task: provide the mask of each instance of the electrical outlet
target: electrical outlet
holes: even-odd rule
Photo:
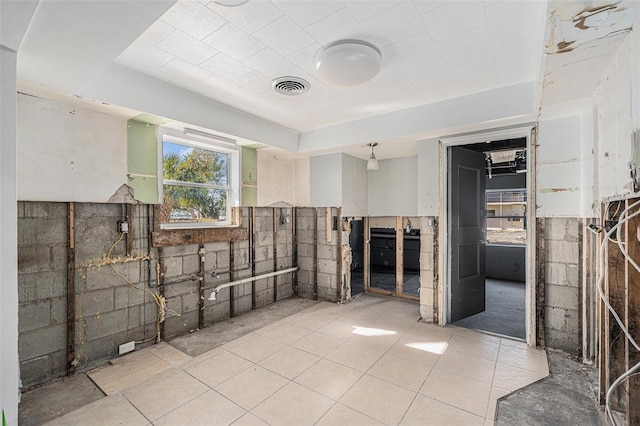
[[[121,355],[135,350],[135,341],[130,341],[130,342],[119,345],[119,355]]]
[[[124,233],[128,233],[129,231],[128,222],[124,221],[118,221],[118,232]]]

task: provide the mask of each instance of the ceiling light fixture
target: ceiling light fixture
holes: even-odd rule
[[[366,145],[371,147],[371,154],[368,160],[367,165],[367,170],[378,170],[379,168],[378,160],[376,158],[374,152],[374,147],[378,145],[378,143],[370,143]]]
[[[381,64],[381,53],[376,47],[366,42],[355,40],[342,40],[328,46],[317,54],[315,65],[315,69],[318,76],[321,80],[327,83],[343,86],[353,86],[365,83],[373,78],[378,74]]]

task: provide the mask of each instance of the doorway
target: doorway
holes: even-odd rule
[[[529,196],[531,177],[528,172],[531,127],[521,131],[521,137],[500,138],[510,132],[498,132],[489,139],[487,135],[475,135],[443,141],[445,180],[444,193],[443,242],[447,247],[443,252],[443,266],[446,279],[441,295],[445,308],[442,322],[525,340],[535,342],[533,325],[536,321],[530,317],[535,301],[531,295],[535,275],[531,258],[535,251],[531,218],[535,216],[528,207],[531,200]]]

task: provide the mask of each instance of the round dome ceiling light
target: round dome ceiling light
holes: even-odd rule
[[[310,84],[305,80],[301,78],[290,76],[283,77],[277,78],[272,81],[272,86],[276,92],[282,95],[291,96],[301,95],[307,92],[310,88]]]
[[[343,40],[330,45],[318,53],[315,63],[315,67],[318,77],[323,81],[332,84],[343,86],[353,86],[365,83],[375,77],[378,73],[380,69],[382,56],[379,50],[374,46],[366,42],[354,40]]]

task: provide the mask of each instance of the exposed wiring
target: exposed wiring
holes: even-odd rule
[[[605,235],[601,244],[600,259],[600,264],[601,268],[597,288],[601,299],[613,316],[626,337],[636,350],[640,351],[640,347],[630,333],[628,329],[623,323],[615,310],[604,293],[602,286],[605,278],[605,257],[604,255],[607,241],[611,241],[616,243],[627,261],[634,266],[634,268],[640,273],[640,267],[629,255],[623,245],[624,244],[621,240],[619,230],[621,226],[640,214],[640,210],[628,215],[629,211],[640,205],[640,200],[633,203],[623,210],[619,217],[618,221]],[[616,388],[627,379],[635,375],[640,369],[640,362],[621,375],[610,385],[605,397],[605,410],[608,418],[612,425],[616,425],[611,409],[611,397]],[[616,239],[612,241],[611,236],[616,232]],[[609,215],[611,204],[607,208],[607,215]],[[618,202],[618,207],[614,215],[618,213],[620,206]]]
[[[114,274],[116,275],[128,285],[133,288],[148,293],[157,305],[158,317],[156,331],[160,323],[164,322],[166,313],[172,313],[177,316],[181,316],[181,314],[167,308],[167,300],[157,292],[154,292],[144,287],[140,287],[135,285],[115,268],[116,260],[111,256],[114,249],[123,238],[126,233],[120,233],[120,237],[112,244],[107,253],[106,259]],[[137,343],[144,343],[152,340],[156,338],[158,334],[157,330],[155,335],[150,338],[134,342]]]

